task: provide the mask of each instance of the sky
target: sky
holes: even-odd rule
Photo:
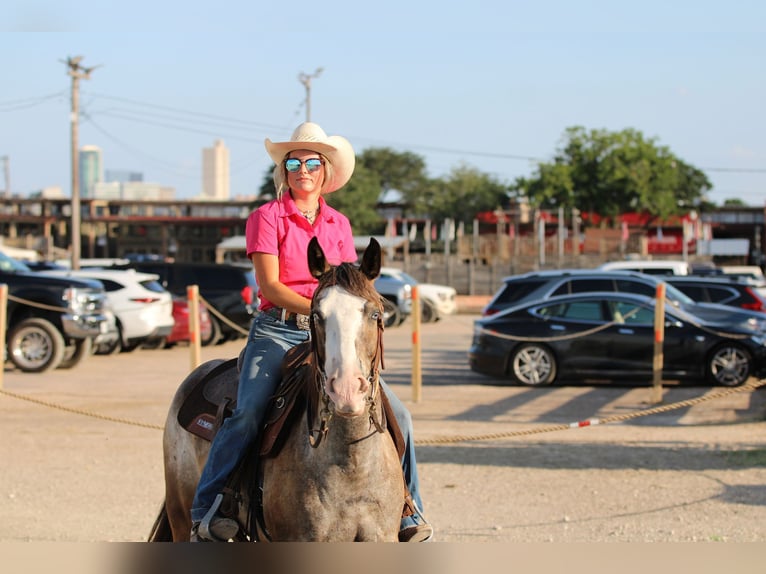
[[[197,197],[202,187],[202,149],[221,139],[231,152],[231,196],[256,195],[271,164],[262,140],[286,140],[307,115],[307,89],[301,75],[310,76],[310,117],[330,135],[344,135],[358,151],[377,146],[423,156],[429,175],[439,178],[462,166],[475,168],[506,184],[534,174],[537,162],[552,160],[569,126],[616,131],[633,128],[706,174],[714,186],[707,198],[719,204],[732,197],[758,207],[766,200],[766,5],[763,1],[651,0],[637,2],[565,0],[440,2],[410,0],[265,3],[234,0],[165,2],[15,0],[0,20],[0,158],[8,157],[11,192],[23,195],[57,185],[70,195],[70,81],[64,61],[82,55],[82,67],[97,66],[80,86],[79,144],[101,147],[105,169],[142,172],[145,180],[176,188],[178,198]]]

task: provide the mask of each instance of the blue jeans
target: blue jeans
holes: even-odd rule
[[[277,319],[262,313],[254,319],[248,337],[240,375],[236,409],[223,423],[211,445],[207,461],[200,478],[191,509],[191,518],[193,522],[201,521],[212,505],[216,496],[223,490],[229,477],[241,460],[247,449],[255,440],[264,420],[270,399],[274,394],[281,379],[281,362],[288,349],[310,338],[310,332],[298,329],[293,323],[284,323]],[[382,387],[388,397],[406,443],[406,449],[402,459],[404,476],[414,502],[422,510],[422,502],[420,498],[411,416],[407,409],[381,379]],[[402,527],[416,524],[415,520],[409,517],[402,520]]]

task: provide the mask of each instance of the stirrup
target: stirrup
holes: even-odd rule
[[[199,524],[195,524],[192,529],[192,537],[195,533],[195,526],[197,537],[202,540],[213,541],[226,541],[234,537],[239,530],[239,525],[235,520],[219,516],[217,514],[223,500],[223,494],[219,493],[216,497],[212,505]]]

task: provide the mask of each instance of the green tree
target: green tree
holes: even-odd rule
[[[582,127],[570,127],[565,132],[562,143],[551,163],[540,163],[533,177],[517,179],[512,188],[528,197],[533,205],[545,208],[564,206],[597,213],[606,217],[614,217],[622,213],[635,211],[648,213],[659,218],[687,211],[691,208],[702,210],[707,206],[703,195],[711,188],[711,184],[703,172],[679,159],[666,147],[657,145],[655,139],[647,139],[638,131],[629,128],[619,132],[600,130],[587,131]]]
[[[428,180],[425,161],[421,156],[410,152],[397,152],[389,148],[367,148],[357,155],[357,165],[361,165],[378,177],[381,194],[393,190],[398,190],[409,203]]]
[[[452,169],[447,177],[432,181],[424,188],[421,200],[422,209],[426,211],[435,220],[446,218],[469,223],[474,219],[479,212],[492,211],[507,204],[508,200],[508,187],[489,175],[481,172],[473,167],[463,165]]]
[[[362,164],[357,163],[352,176],[348,183],[338,191],[325,195],[327,203],[348,217],[355,235],[369,235],[381,233],[385,227],[385,222],[376,210],[380,193],[380,188],[378,176],[369,170]]]

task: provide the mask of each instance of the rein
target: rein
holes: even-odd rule
[[[321,401],[321,408],[319,414],[318,428],[312,423],[313,417],[311,412],[307,412],[309,443],[312,448],[317,448],[329,431],[329,424],[333,415],[330,405],[330,400],[325,389],[325,385],[327,378],[324,368],[324,362],[317,344],[314,317],[313,311],[310,317],[311,351],[313,356],[314,382]],[[371,391],[366,400],[368,406],[369,420],[374,429],[370,434],[350,442],[349,444],[355,444],[373,436],[377,433],[386,432],[387,425],[384,409],[380,409],[381,417],[378,416],[378,404],[377,397],[380,385],[380,369],[384,369],[383,348],[383,317],[381,309],[377,321],[377,339],[375,352],[372,358],[370,370],[367,380],[371,387]],[[311,411],[311,400],[306,407]]]

